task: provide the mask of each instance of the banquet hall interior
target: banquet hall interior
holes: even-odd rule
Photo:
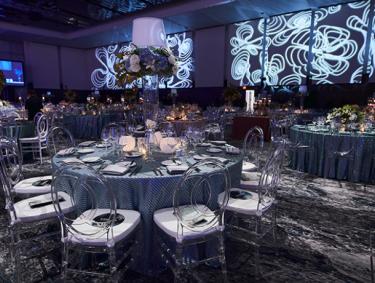
[[[0,0],[0,282],[160,282],[375,282],[374,258],[375,232],[375,0],[27,0]]]

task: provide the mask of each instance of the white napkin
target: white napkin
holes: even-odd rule
[[[154,133],[154,144],[159,146],[160,144],[160,142],[163,137],[160,131],[158,131]]]
[[[101,173],[116,175],[122,175],[126,173],[129,169],[129,167],[127,166],[122,166],[115,164],[111,164],[100,170],[103,172]]]
[[[172,137],[165,137],[167,138],[162,138],[160,142],[160,148],[163,153],[173,153],[178,149],[179,145],[179,143],[177,139]]]
[[[250,162],[246,161],[244,161],[242,167],[242,171],[254,171],[257,167],[256,165]]]
[[[57,152],[57,155],[60,156],[65,156],[73,154],[75,152],[75,148],[74,147],[70,147],[72,148],[63,149]]]
[[[210,157],[211,159],[215,159],[220,162],[225,164],[225,163],[229,162],[229,160],[225,158],[219,157]]]
[[[134,150],[134,149],[136,145],[136,141],[134,137],[130,136],[121,136],[120,141],[119,139],[119,144],[124,146],[123,149],[123,151],[128,152]]]
[[[62,160],[63,163],[68,164],[73,164],[78,163],[83,164],[83,160],[82,162],[80,159],[73,157],[71,158],[67,158]]]
[[[226,152],[230,154],[240,154],[240,149],[236,147],[230,145],[226,145]]]
[[[189,167],[186,165],[169,165],[171,166],[167,166],[167,170],[169,174],[179,174],[183,173],[188,170]]]

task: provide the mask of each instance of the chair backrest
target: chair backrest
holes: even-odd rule
[[[262,171],[258,186],[258,195],[259,199],[258,204],[258,210],[275,200],[276,195],[276,191],[279,184],[281,171],[285,154],[285,144],[281,143],[279,146],[274,149],[267,160],[265,165]]]
[[[20,159],[20,156],[17,145],[11,140],[1,138],[0,143],[0,185],[4,194],[6,204],[6,208],[9,214],[11,223],[17,222],[17,216],[14,207],[13,191],[13,187],[22,177],[22,163]]]
[[[120,221],[124,221],[116,212],[116,200],[110,187],[105,178],[93,169],[85,165],[79,164],[72,164],[61,168],[55,172],[52,183],[51,192],[54,207],[62,228],[62,238],[67,237],[68,233],[73,237],[78,236],[93,240],[106,235],[107,239],[107,245],[113,245],[113,226]],[[69,214],[65,214],[63,207],[63,199],[61,199],[61,193],[67,194],[71,199],[74,210],[69,212]],[[102,207],[107,207],[105,214],[101,214],[99,208]]]
[[[75,146],[75,141],[70,131],[65,128],[61,127],[53,127],[49,132],[47,138],[47,149],[50,155],[54,155],[61,150]]]
[[[46,115],[42,114],[38,119],[36,125],[36,132],[39,139],[44,139],[47,137],[49,128],[49,124],[48,119]]]
[[[12,187],[19,182],[23,178],[22,173],[22,156],[19,151],[17,144],[15,141],[6,137],[0,137],[0,148],[1,146],[0,154],[1,166],[3,167],[4,173],[9,182]]]
[[[258,167],[259,169],[260,163],[260,156],[262,153],[263,148],[264,144],[264,134],[262,128],[256,126],[257,127],[250,128],[246,135],[243,142],[243,151],[244,159],[247,161],[254,162]]]
[[[44,114],[41,112],[37,112],[34,117],[33,119],[34,123],[34,126],[37,127],[37,125],[39,118]]]
[[[184,228],[193,231],[202,231],[202,229],[223,228],[223,215],[229,199],[229,192],[231,185],[231,179],[227,167],[222,163],[214,159],[205,159],[191,166],[183,175],[179,183],[174,192],[173,199],[174,213],[178,220],[178,240],[184,237]],[[217,195],[224,191],[224,196],[217,209]]]

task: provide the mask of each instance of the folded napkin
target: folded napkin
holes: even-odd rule
[[[154,133],[154,144],[159,146],[160,144],[160,142],[163,137],[160,131],[158,131]]]
[[[134,150],[134,149],[136,145],[136,139],[134,137],[130,136],[121,136],[120,141],[119,139],[119,144],[123,146],[123,151],[128,152]]]
[[[258,167],[255,164],[247,161],[244,161],[242,167],[242,171],[253,171]]]
[[[228,159],[220,157],[210,157],[208,158],[215,159],[220,162],[225,164],[226,163],[230,162],[229,161]]]
[[[100,171],[105,174],[118,175],[122,175],[126,173],[129,169],[129,167],[127,166],[121,166],[117,164],[112,164],[108,165]]]
[[[240,149],[236,147],[230,145],[226,145],[226,152],[229,154],[240,154]]]
[[[189,167],[186,165],[169,165],[171,166],[167,166],[167,171],[168,173],[173,175],[174,174],[181,174],[188,170]]]
[[[178,149],[180,144],[178,140],[178,139],[171,137],[165,137],[167,138],[162,138],[160,142],[160,148],[163,153],[173,153]]]
[[[96,143],[95,141],[86,141],[81,143],[78,145],[81,147],[88,147]]]
[[[58,152],[57,153],[58,156],[65,156],[70,155],[74,153],[76,151],[74,147],[70,147],[72,148],[63,149]]]
[[[62,160],[63,163],[68,164],[73,164],[77,163],[81,164],[84,162],[79,159],[74,157],[71,158],[67,158]]]

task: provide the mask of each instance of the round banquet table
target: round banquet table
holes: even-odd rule
[[[124,118],[124,113],[120,111],[115,112],[111,112],[95,115],[84,115],[68,114],[64,115],[63,120],[63,124],[72,134],[74,138],[79,139],[99,139],[103,128],[107,123],[122,121]]]
[[[290,137],[292,142],[308,146],[310,148],[296,150],[292,156],[291,167],[295,169],[319,176],[342,180],[347,180],[353,182],[374,183],[375,179],[375,132],[363,133],[336,132],[332,133],[327,129],[320,130],[313,127],[296,125],[291,128]],[[328,158],[330,152],[343,152],[352,150],[354,156],[352,160],[344,158]]]
[[[117,204],[117,208],[136,210],[140,212],[142,219],[142,234],[140,258],[136,262],[135,269],[139,272],[150,275],[156,274],[163,268],[163,264],[159,258],[158,248],[155,245],[153,231],[153,214],[156,210],[168,207],[173,207],[173,193],[178,184],[182,175],[169,175],[166,170],[163,170],[163,176],[156,176],[152,169],[162,167],[160,162],[171,158],[170,154],[153,152],[153,161],[145,162],[142,158],[132,159],[142,166],[138,174],[131,176],[127,174],[119,176],[109,175],[104,175],[106,178],[116,198]],[[211,156],[224,157],[229,161],[226,165],[229,171],[231,178],[232,186],[238,186],[241,178],[242,160],[242,155],[229,155],[225,153],[219,153]],[[111,150],[99,149],[94,147],[95,153],[84,155],[84,157],[91,156],[99,156],[107,163],[112,163],[123,159],[122,153],[116,154]],[[212,195],[208,205],[212,209],[217,207],[217,195],[222,192],[222,179],[217,180],[214,175],[210,180],[214,185]],[[78,196],[80,209],[87,209],[88,196],[83,192]],[[59,169],[63,164],[62,160],[67,157],[54,156],[52,162],[53,170]],[[97,198],[100,202],[101,208],[105,208],[109,205],[105,200],[105,194],[101,191],[97,191]],[[186,159],[192,164],[196,162],[191,156]],[[180,204],[189,203],[189,199],[183,199]],[[206,152],[203,148],[199,152]]]

